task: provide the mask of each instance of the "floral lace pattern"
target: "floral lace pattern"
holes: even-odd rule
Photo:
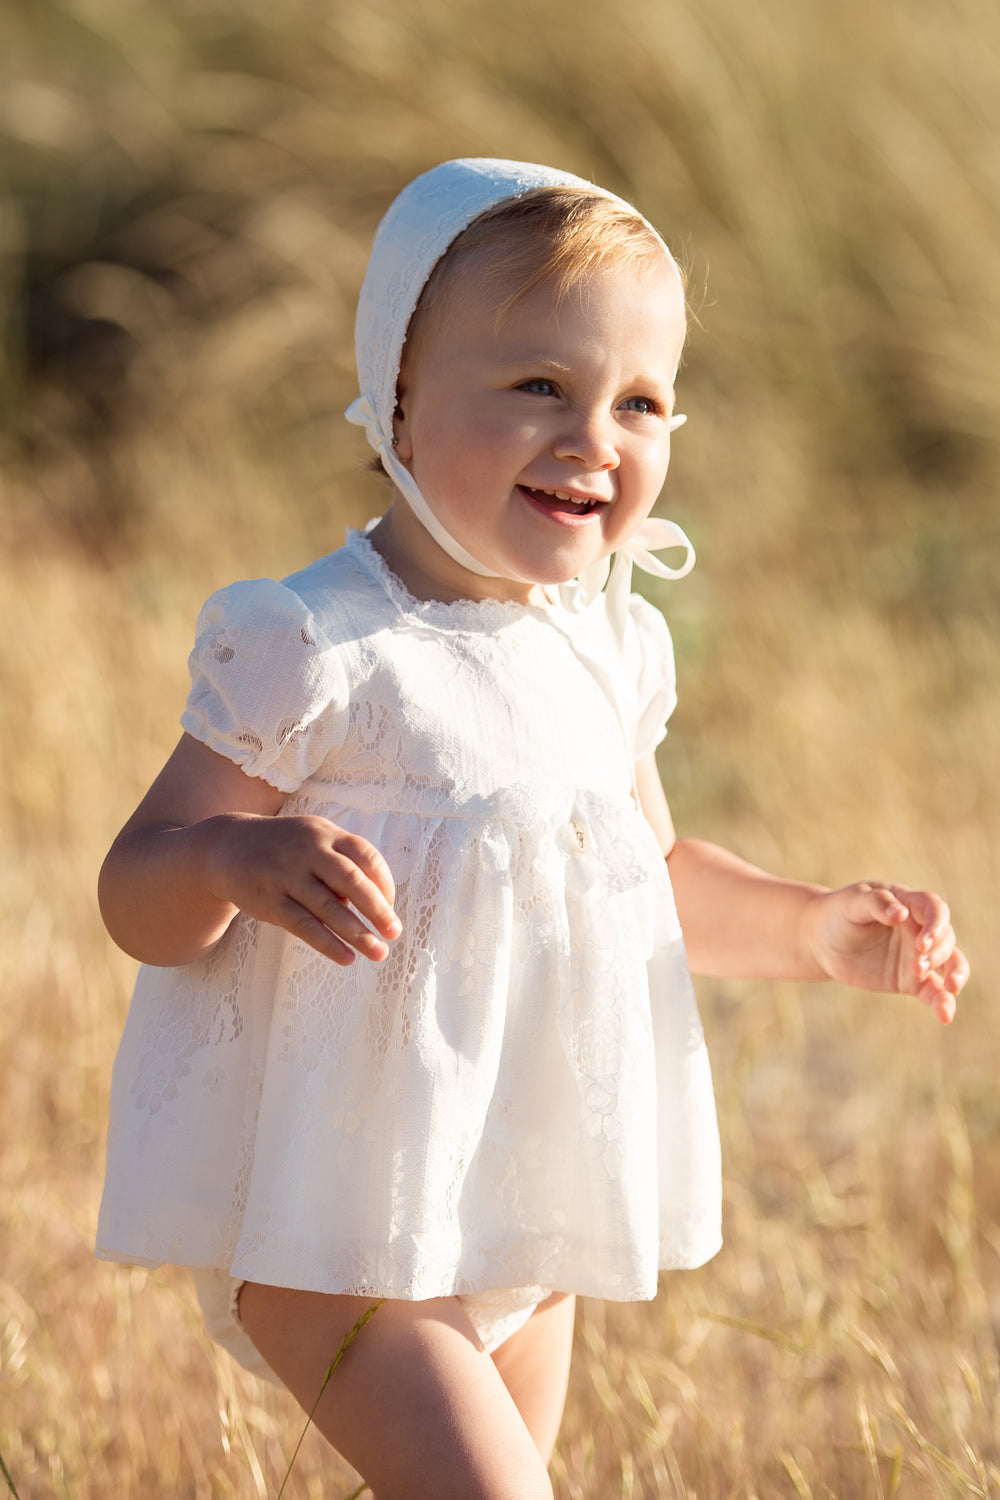
[[[575,621],[525,606],[416,607],[362,537],[283,585],[259,580],[217,594],[201,612],[185,726],[207,744],[288,793],[280,815],[320,814],[372,841],[393,869],[403,930],[385,963],[336,966],[285,932],[240,915],[209,957],[180,969],[142,969],[116,1065],[99,1254],[122,1260],[171,1261],[274,1284],[410,1298],[535,1286],[628,1300],[653,1296],[659,1267],[699,1264],[719,1247],[719,1162],[711,1079],[664,860],[632,800],[622,723],[588,665],[605,649],[591,612]],[[636,600],[629,690],[637,745],[655,743],[674,696],[669,639],[657,613]]]

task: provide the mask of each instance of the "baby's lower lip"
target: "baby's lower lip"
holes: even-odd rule
[[[586,523],[598,517],[604,507],[601,501],[590,502],[587,509],[579,509],[579,502],[559,500],[555,495],[545,491],[533,489],[523,485],[517,485],[518,492],[537,510],[558,523],[571,526]]]

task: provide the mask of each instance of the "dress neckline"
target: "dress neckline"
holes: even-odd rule
[[[453,601],[422,600],[412,595],[374,546],[367,532],[376,522],[371,522],[366,530],[348,530],[344,545],[378,582],[400,614],[430,628],[464,631],[491,632],[516,624],[525,618],[550,619],[559,606],[547,603],[540,605],[488,598],[483,600],[461,599]]]

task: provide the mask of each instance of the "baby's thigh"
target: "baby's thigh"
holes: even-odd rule
[[[535,1444],[493,1360],[483,1350],[467,1316],[455,1297],[419,1302],[385,1301],[350,1345],[318,1404],[313,1421],[326,1438],[363,1476],[380,1500],[413,1500],[432,1493],[438,1500],[551,1500],[551,1486]],[[307,1411],[311,1409],[341,1342],[373,1300],[282,1289],[247,1282],[240,1296],[240,1318],[254,1345]]]
[[[492,1358],[546,1464],[551,1457],[562,1419],[568,1383],[574,1330],[575,1298],[572,1294],[555,1293],[537,1307],[524,1325],[494,1351]]]

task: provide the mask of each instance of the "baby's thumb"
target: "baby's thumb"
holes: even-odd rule
[[[906,921],[910,914],[909,909],[888,886],[879,882],[864,881],[857,884],[852,890],[856,899],[849,912],[851,919],[860,923],[873,921],[888,926],[894,926]]]

